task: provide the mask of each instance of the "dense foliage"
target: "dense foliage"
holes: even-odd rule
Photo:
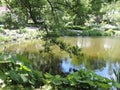
[[[104,23],[119,25],[119,20],[120,16],[118,15],[113,16],[115,13],[119,13],[119,4],[120,2],[117,0],[1,0],[0,4],[4,5],[8,7],[10,11],[4,14],[4,16],[0,16],[0,22],[2,25],[3,23],[5,28],[15,29],[18,28],[22,29],[24,27],[32,23],[39,27],[39,29],[45,31],[46,35],[44,36],[43,37],[46,42],[44,46],[46,51],[50,51],[49,44],[53,43],[58,45],[61,49],[66,51],[77,56],[80,56],[80,50],[77,46],[71,47],[69,47],[64,43],[56,40],[56,37],[61,36],[70,35],[78,35],[78,33],[77,32],[69,31],[70,30],[79,30],[83,31],[81,35],[86,36],[101,36],[105,35],[105,36],[109,35],[109,33],[100,31],[98,30],[91,30],[91,27],[93,27],[96,25],[104,25]],[[58,75],[53,75],[46,73],[46,74],[32,68],[27,59],[21,55],[12,55],[5,53],[1,53],[0,56],[0,82],[1,87],[6,88],[8,87],[13,89],[16,86],[20,88],[24,88],[29,87],[32,89],[38,88],[42,88],[42,86],[47,85],[51,87],[52,89],[57,90],[55,89],[64,90],[77,90],[75,89],[84,90],[88,90],[105,89],[109,90],[112,86],[117,86],[115,87],[119,88],[119,84],[115,83],[115,82],[97,75],[91,71],[83,70],[78,71],[63,78],[62,76]],[[24,30],[20,30],[20,33],[24,33],[26,31]],[[4,32],[3,31],[1,27],[0,29],[0,33]],[[4,39],[0,37],[0,41]],[[88,27],[84,27],[85,24]],[[49,38],[51,37],[55,37],[55,38]]]
[[[37,70],[34,70],[29,64],[29,60],[28,60],[24,57],[21,55],[13,55],[5,54],[1,53],[0,56],[0,68],[1,66],[0,73],[1,88],[5,89],[7,88],[11,89],[15,89],[17,85],[17,88],[21,88],[25,89],[28,88],[30,89],[41,88],[46,85],[51,87],[52,89],[53,90],[59,89],[60,90],[77,90],[75,89],[84,90],[95,90],[99,88],[100,89],[108,90],[114,85],[118,87],[119,87],[119,84],[115,83],[115,82],[110,80],[106,78],[104,78],[95,74],[94,72],[82,69],[79,71],[72,74],[70,74],[65,77],[63,77],[59,75],[52,75],[48,73],[43,73]]]
[[[12,14],[11,18],[17,20],[17,21],[19,26],[23,26],[27,24],[32,22],[36,24],[38,24],[38,26],[45,29],[45,30],[49,29],[50,30],[59,30],[63,29],[64,26],[69,25],[83,25],[87,22],[89,22],[89,26],[92,22],[95,24],[99,24],[103,21],[105,20],[104,17],[108,20],[110,19],[110,21],[114,22],[115,19],[113,15],[116,11],[117,12],[119,13],[119,1],[117,0],[60,0],[25,0],[27,1],[21,0],[3,0],[1,1],[3,5],[8,5],[6,6],[10,9],[10,13]],[[118,8],[114,10],[115,7],[117,7]],[[111,15],[109,16],[108,16],[109,12]],[[91,23],[91,19],[93,19],[92,21]],[[107,14],[108,17],[106,17]],[[118,16],[117,16],[118,18],[120,17]],[[106,22],[109,23],[108,21]],[[94,15],[94,19],[93,17]],[[117,18],[116,20],[118,20]],[[109,8],[110,7],[112,8]]]

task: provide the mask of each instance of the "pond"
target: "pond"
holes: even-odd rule
[[[65,75],[73,72],[78,70],[82,68],[92,70],[99,75],[109,78],[113,78],[115,77],[113,71],[113,69],[117,69],[119,67],[120,63],[120,37],[62,37],[58,39],[61,40],[73,46],[73,45],[77,45],[79,48],[83,48],[82,49],[83,56],[77,57],[75,56],[71,57],[65,52],[60,50],[58,46],[56,46],[56,45],[52,47],[53,53],[49,54],[44,54],[40,52],[41,48],[43,48],[41,44],[42,43],[44,43],[40,40],[35,40],[24,42],[20,42],[15,44],[7,45],[6,50],[10,52],[21,53],[29,59],[33,67],[34,68],[44,72],[48,72],[52,74],[58,74]]]

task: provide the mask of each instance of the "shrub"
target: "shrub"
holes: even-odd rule
[[[115,30],[111,29],[108,29],[106,32],[112,35],[116,34],[115,33]]]
[[[6,14],[2,16],[2,19],[0,19],[0,22],[5,25],[3,26],[6,28],[13,29],[17,29],[21,27],[25,27],[26,23],[27,23],[24,17],[23,19],[21,14],[20,16],[18,13],[18,15],[16,14],[12,14],[8,12],[9,13],[4,13]]]
[[[11,40],[11,38],[9,37],[5,37],[1,36],[0,38],[0,42],[1,41],[7,42]]]
[[[19,26],[18,22],[14,19],[12,19],[12,17],[10,13],[6,13],[3,17],[4,19],[4,23],[3,21],[4,25],[5,28],[14,29],[18,29],[19,27]]]
[[[67,30],[63,32],[63,35],[66,36],[78,36],[78,32],[76,32],[69,30]]]
[[[61,33],[57,31],[52,31],[54,32],[49,32],[47,35],[47,37],[57,37],[61,36]]]
[[[46,35],[49,37],[53,37],[66,36],[78,36],[78,32],[76,32],[69,30],[65,30],[61,31],[57,31],[49,32],[50,33]]]
[[[3,33],[4,31],[4,30],[1,26],[0,28],[0,33]]]
[[[88,31],[84,31],[80,34],[83,36],[110,36],[110,34],[104,31],[96,30],[86,30]]]
[[[77,30],[88,30],[88,27],[84,26],[67,26],[64,28],[68,29]]]
[[[19,31],[20,34],[25,33],[28,31],[24,28],[20,28]]]

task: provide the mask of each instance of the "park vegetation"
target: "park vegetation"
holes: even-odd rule
[[[120,1],[118,0],[1,0],[0,3],[2,6],[6,6],[9,10],[9,11],[2,14],[0,12],[0,23],[4,26],[0,28],[0,33],[4,33],[4,29],[19,29],[19,33],[25,33],[26,31],[24,28],[27,26],[34,27],[38,27],[39,31],[43,33],[42,38],[45,42],[45,48],[44,52],[51,52],[50,48],[49,47],[54,44],[58,45],[61,49],[67,52],[72,55],[78,56],[83,55],[79,52],[82,51],[76,46],[72,47],[60,41],[57,41],[57,37],[62,36],[75,36],[79,35],[84,36],[110,36],[115,35],[115,31],[119,30],[120,10],[120,6],[119,8]],[[60,75],[53,75],[49,73],[44,73],[40,71],[34,69],[29,63],[29,62],[24,55],[16,54],[9,54],[5,52],[1,52],[3,53],[0,53],[0,84],[1,88],[6,89],[10,88],[11,90],[14,89],[18,90],[18,87],[24,89],[29,89],[44,88],[44,85],[48,87],[52,90],[105,90],[109,90],[114,87],[119,88],[120,88],[119,79],[117,83],[113,80],[99,76],[93,72],[88,70],[81,70],[65,76],[64,77]],[[108,24],[115,27],[113,28],[106,28],[104,27]],[[0,37],[0,41],[6,41],[7,38]],[[119,73],[115,71],[117,77],[119,78]]]

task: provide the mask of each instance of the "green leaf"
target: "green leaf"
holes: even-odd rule
[[[69,84],[69,81],[67,79],[63,78],[62,80],[63,84]]]
[[[25,65],[21,65],[20,69],[23,70],[30,72],[31,72],[31,69],[30,69],[26,66]]]
[[[87,80],[84,82],[87,83],[91,86],[96,86],[93,81],[89,81]]]
[[[34,71],[32,72],[35,78],[38,79],[43,78],[43,76],[41,72],[39,71]]]
[[[0,79],[5,80],[6,78],[6,74],[5,76],[4,72],[0,71]]]
[[[16,58],[21,61],[25,63],[25,64],[29,64],[30,63],[30,59],[29,61],[25,56],[18,54],[17,54]]]
[[[103,83],[97,83],[98,86],[105,89],[108,89],[112,87],[111,85]]]
[[[120,89],[120,83],[113,83],[114,86]]]
[[[50,74],[48,72],[47,74],[46,72],[45,77],[46,79],[50,79],[54,77]]]
[[[58,79],[54,78],[56,79],[52,80],[52,83],[55,85],[61,85],[62,83],[62,81]]]
[[[60,75],[56,75],[53,79],[52,77],[52,83],[55,85],[61,85],[62,83],[62,77],[61,79]]]
[[[32,80],[29,80],[29,83],[33,85],[35,85],[35,83],[34,79],[30,79]],[[37,82],[36,81],[36,83],[37,83]]]
[[[13,70],[12,70],[8,73],[10,74],[10,78],[15,81],[18,81],[19,83],[20,78],[18,74]]]
[[[0,61],[0,64],[11,63],[11,61],[7,60],[3,60],[5,61]]]
[[[20,77],[23,83],[24,83],[28,82],[28,78],[27,78],[26,74],[20,74]]]

